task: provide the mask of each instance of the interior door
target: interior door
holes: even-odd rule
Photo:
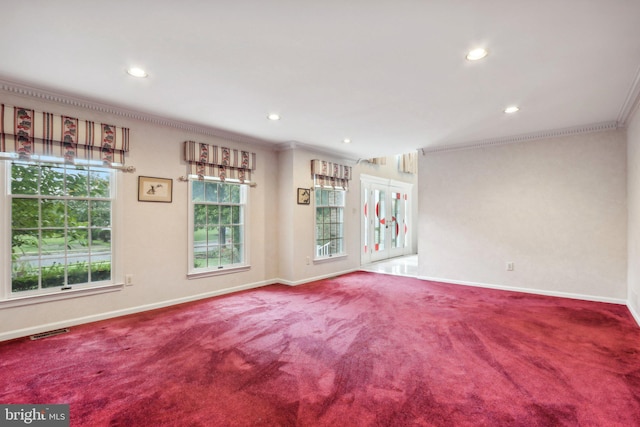
[[[362,252],[361,256],[362,264],[378,261],[410,253],[411,248],[409,238],[410,220],[409,215],[410,211],[409,206],[411,185],[392,185],[387,182],[366,181],[362,180]]]

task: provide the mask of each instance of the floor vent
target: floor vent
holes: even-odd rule
[[[54,336],[70,332],[68,328],[61,328],[63,329],[58,329],[41,333],[35,334],[30,336],[31,341],[32,340],[37,340]]]

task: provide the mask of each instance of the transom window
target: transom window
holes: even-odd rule
[[[238,267],[246,265],[245,224],[245,209],[247,197],[247,185],[224,182],[193,180],[191,184],[191,236],[190,273],[217,271],[231,267]]]
[[[345,253],[344,236],[344,219],[345,191],[331,188],[315,187],[315,204],[316,214],[315,216],[316,258],[322,258],[331,257]]]
[[[9,164],[8,198],[10,211],[11,271],[10,291],[12,295],[48,293],[81,285],[85,286],[111,281],[113,252],[112,241],[112,214],[114,198],[114,171],[100,167],[14,161]]]

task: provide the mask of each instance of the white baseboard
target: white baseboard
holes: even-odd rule
[[[639,327],[640,325],[640,312],[639,314],[629,302],[627,305],[627,306],[630,312],[634,318]]]
[[[627,301],[623,299],[619,299],[613,298],[588,295],[536,289],[515,287],[482,283],[446,279],[442,278],[437,278],[418,276],[419,279],[423,280],[469,286],[517,292],[565,298],[609,303],[627,305]]]
[[[291,281],[283,279],[274,279],[271,283],[278,283],[290,286],[296,286],[312,282],[342,275],[354,272],[360,270],[357,268],[351,269],[338,272],[334,272],[329,274],[317,276],[310,278],[300,280],[296,281]]]
[[[270,284],[281,283],[277,280],[264,281],[246,284],[224,289],[161,302],[139,306],[77,318],[35,326],[27,328],[0,333],[0,342],[44,332],[108,319],[151,310],[222,295],[240,291],[262,287]]]
[[[52,330],[84,324],[137,313],[208,298],[245,290],[252,289],[274,284],[282,284],[290,286],[296,286],[353,272],[359,269],[351,269],[340,272],[336,272],[296,281],[292,281],[281,279],[276,279],[246,284],[220,290],[139,306],[72,319],[40,325],[22,329],[0,333],[0,341],[4,341],[23,337]],[[512,287],[498,285],[418,276],[422,280],[478,287],[527,293],[567,298],[626,305],[640,327],[640,314],[635,311],[633,307],[624,300],[586,295]]]

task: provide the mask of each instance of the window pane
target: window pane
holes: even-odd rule
[[[42,268],[42,288],[47,288],[63,286],[65,285],[65,269],[63,264],[57,263],[53,264]]]
[[[201,225],[195,225],[194,230],[193,240],[195,246],[202,245],[206,245],[207,240],[206,227],[205,227]]]
[[[90,196],[95,197],[99,197],[110,198],[110,171],[95,170],[91,170],[89,174]]]
[[[93,254],[102,254],[111,252],[111,229],[105,228],[95,228],[91,230],[91,234],[90,251]]]
[[[22,291],[35,290],[39,288],[39,274],[40,270],[38,264],[21,263],[16,267],[14,267],[12,273],[12,292],[18,292]]]
[[[91,265],[91,281],[95,282],[100,281],[111,280],[111,260],[110,258],[102,261],[93,262]]]
[[[226,265],[242,263],[244,258],[242,242],[244,237],[243,218],[244,213],[242,204],[245,200],[245,187],[237,184],[206,182],[204,186],[205,190],[205,205],[193,204],[194,216],[193,255],[193,269],[204,269],[215,270]]]
[[[343,225],[345,192],[341,190],[337,190],[320,188],[316,188],[316,224],[315,228],[316,242],[316,256],[320,257],[324,257],[344,252],[343,241],[343,236],[344,230]]]
[[[13,164],[11,165],[12,193],[21,192],[29,194],[30,198],[11,197],[12,228],[12,292],[43,289],[111,279],[111,189],[112,171],[67,165]],[[89,197],[107,199],[98,201],[89,199]]]
[[[50,258],[55,262],[61,263],[64,258],[67,245],[64,228],[52,229],[42,230],[41,251],[43,255],[55,255],[56,257]]]
[[[240,203],[240,186],[238,185],[235,185],[231,186],[231,192],[230,199],[231,203]]]
[[[68,254],[71,255],[75,254],[82,253],[88,254],[88,229],[84,228],[78,229],[68,229],[67,234],[67,246]]]
[[[194,223],[197,225],[205,225],[207,222],[207,215],[206,217],[207,210],[207,206],[205,205],[195,205],[194,208]]]
[[[234,244],[238,244],[243,242],[242,230],[242,226],[234,226],[232,227],[233,231],[233,242]]]
[[[209,227],[207,233],[207,237],[209,245],[214,244],[219,244],[220,227],[216,226],[212,226],[214,227]]]
[[[12,235],[12,251],[18,259],[25,259],[31,256],[37,256],[39,253],[39,231],[14,231]]]
[[[21,229],[26,228],[38,228],[39,224],[39,214],[38,199],[18,199],[14,198],[12,201],[12,227]]]
[[[54,167],[42,167],[41,171],[42,175],[40,190],[40,195],[54,195],[61,196],[65,194],[65,172],[63,167]]]
[[[220,222],[220,216],[219,218],[220,209],[218,205],[208,205],[207,208],[207,223],[210,225],[219,224]]]
[[[91,201],[90,205],[91,209],[91,225],[101,227],[109,227],[111,224],[111,201]]]
[[[217,202],[218,200],[218,184],[216,183],[206,182],[205,185],[205,200],[208,202]]]
[[[43,199],[41,205],[41,227],[65,227],[65,201],[61,200]]]
[[[199,201],[204,201],[204,193],[205,189],[204,185],[205,183],[201,181],[192,181],[191,186],[192,184],[192,201],[198,202]]]
[[[89,194],[88,190],[89,176],[88,171],[81,168],[67,170],[66,185],[68,195],[78,197],[85,197]]]
[[[215,248],[210,249],[207,254],[207,267],[216,267],[220,265],[220,258],[219,260],[220,254],[219,247],[215,247]]]
[[[220,209],[220,224],[231,224],[232,217],[231,212],[231,206],[221,206]]]
[[[234,224],[239,224],[240,222],[240,209],[242,209],[238,206],[232,206],[232,214],[231,223]]]
[[[39,168],[28,165],[20,164],[12,164],[11,169],[11,193],[19,195],[21,194],[26,195],[31,195],[38,194],[39,174]]]
[[[68,278],[67,282],[69,285],[83,283],[87,283],[89,280],[89,267],[86,261],[70,259],[68,267]]]
[[[67,225],[71,227],[84,226],[88,226],[89,214],[89,202],[86,200],[70,200],[67,204]],[[44,215],[44,209],[43,212]]]

